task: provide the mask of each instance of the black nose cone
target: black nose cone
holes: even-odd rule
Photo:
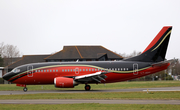
[[[10,72],[8,73],[7,73],[4,75],[3,75],[2,79],[3,77],[3,79],[8,81],[12,76],[12,73]]]

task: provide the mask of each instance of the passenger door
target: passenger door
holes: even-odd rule
[[[133,73],[134,75],[138,75],[138,64],[136,63],[137,64],[133,64]]]
[[[27,76],[29,77],[33,77],[33,66],[27,66]]]

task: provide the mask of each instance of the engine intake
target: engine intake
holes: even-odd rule
[[[73,87],[79,84],[75,81],[74,80],[73,78],[60,77],[56,77],[55,79],[54,77],[54,83],[55,87],[60,88],[75,88]]]

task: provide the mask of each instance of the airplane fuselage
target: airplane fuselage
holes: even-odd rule
[[[21,71],[13,74],[9,73],[14,76],[8,76],[11,77],[8,81],[15,83],[22,84],[30,85],[31,84],[54,84],[54,78],[59,77],[64,77],[73,78],[77,76],[87,75],[90,74],[95,73],[99,71],[103,72],[107,72],[106,75],[107,77],[99,83],[106,83],[118,82],[132,79],[136,78],[155,73],[156,72],[161,71],[165,69],[170,65],[168,64],[158,67],[152,67],[150,62],[143,62],[123,61],[100,61],[102,62],[97,61],[94,61],[90,62],[62,62],[36,63],[28,64],[17,67],[17,68]],[[99,82],[93,81],[89,82],[87,83],[97,83]]]

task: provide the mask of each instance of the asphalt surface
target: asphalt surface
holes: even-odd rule
[[[160,88],[141,88],[127,89],[123,89],[107,90],[93,90],[89,91],[81,90],[52,90],[50,91],[46,90],[42,91],[44,90],[40,91],[30,91],[24,92],[23,90],[21,91],[0,91],[0,95],[8,95],[23,94],[32,94],[47,93],[85,93],[89,92],[87,93],[96,92],[133,92],[148,91],[146,90],[151,91],[180,91],[180,87],[164,87]]]
[[[0,100],[0,104],[70,104],[85,103],[93,103],[108,104],[171,104],[175,105],[180,104],[180,100],[83,100],[67,99],[44,99],[46,100],[42,99],[44,100]]]

